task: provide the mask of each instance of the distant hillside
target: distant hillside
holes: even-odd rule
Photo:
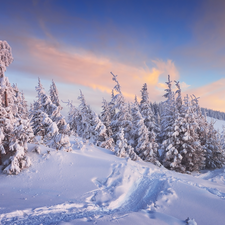
[[[210,109],[205,108],[201,108],[202,113],[205,114],[206,114],[206,116],[221,120],[225,120],[225,113],[223,112],[218,111]]]
[[[213,118],[221,120],[224,120],[225,122],[225,112],[222,112],[210,109],[204,108],[201,107],[202,114],[207,116]],[[152,110],[157,117],[158,113],[160,115],[162,111],[162,102],[156,103],[157,102],[152,103],[152,102],[150,103],[151,107]]]

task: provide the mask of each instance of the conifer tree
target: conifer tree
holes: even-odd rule
[[[108,136],[107,131],[105,126],[102,122],[99,117],[96,113],[92,111],[89,105],[87,105],[85,98],[82,92],[80,90],[80,95],[78,98],[81,102],[79,106],[81,114],[82,122],[82,138],[86,140],[88,140],[92,143],[98,146],[107,148],[111,150],[113,150],[113,140]]]
[[[42,100],[43,102],[42,97],[43,99],[43,94],[45,94],[44,88],[42,84],[41,83],[39,76],[38,78],[38,86],[35,87],[35,89],[37,93],[37,99],[34,103],[33,106],[33,110],[37,110],[41,109],[42,105]]]
[[[145,83],[142,88],[141,93],[142,98],[139,106],[140,108],[140,112],[144,120],[145,125],[149,131],[149,138],[155,140],[156,136],[156,134],[155,132],[159,133],[159,128],[155,120],[155,116],[152,111],[151,108],[149,100],[149,97],[147,89],[147,84]]]
[[[110,118],[111,122],[114,116],[115,116],[116,110],[115,102],[114,102],[116,99],[114,94],[114,90],[112,90],[111,99],[111,100],[108,104],[109,109],[110,113]]]
[[[193,109],[195,118],[197,123],[198,123],[198,127],[197,131],[199,138],[200,141],[202,146],[204,147],[206,143],[206,139],[209,128],[209,125],[207,121],[206,116],[202,114],[199,104],[199,98],[198,98],[194,95],[192,95],[191,98],[192,98],[191,102]]]
[[[115,149],[115,155],[119,157],[127,157],[134,161],[139,161],[141,160],[138,155],[134,152],[134,150],[131,146],[127,144],[127,141],[124,136],[124,130],[121,126],[119,129],[119,132],[116,134],[117,136],[116,140],[117,138]]]
[[[206,139],[206,143],[204,147],[206,151],[205,153],[206,161],[206,165],[205,165],[207,169],[214,169],[223,167],[225,163],[225,152],[222,148],[221,143],[218,137],[217,132],[214,128],[213,120],[209,125],[209,129],[208,130]]]
[[[6,67],[10,65],[13,60],[10,47],[6,41],[0,41],[0,93],[2,97],[0,103],[0,155],[5,158],[3,163],[5,167],[4,169],[4,173],[11,174],[18,174],[24,168],[30,166],[30,160],[26,153],[27,148],[27,144],[33,137],[33,132],[30,126],[30,121],[26,119],[22,119],[18,117],[18,113],[17,102],[18,102],[17,95],[17,89],[12,87],[8,79],[5,75]],[[0,159],[1,162],[1,156]]]
[[[71,101],[68,101],[67,106],[69,106],[68,121],[68,122],[70,129],[71,134],[75,135],[76,137],[76,135],[81,136],[80,130],[82,126],[81,120],[81,116],[79,110],[80,109],[78,109],[73,105]]]
[[[31,111],[30,116],[32,118],[32,122],[35,135],[40,135],[47,146],[52,148],[61,149],[69,151],[71,150],[71,145],[69,140],[70,128],[61,112],[62,107],[56,105],[52,102],[50,97],[46,94],[39,78],[38,79],[38,86],[35,88],[38,94],[37,99],[34,104],[33,111]]]
[[[127,156],[126,152],[127,142],[125,138],[124,137],[124,132],[122,127],[120,127],[119,132],[115,135],[117,136],[116,139],[117,139],[115,149],[115,155],[119,157],[125,157]]]
[[[137,96],[135,94],[134,105],[135,103],[138,107],[139,106],[138,99],[137,101]]]
[[[112,119],[111,124],[112,129],[113,133],[113,138],[116,143],[117,139],[117,133],[119,132],[119,128],[122,127],[124,130],[124,135],[127,140],[127,141],[130,145],[131,141],[132,143],[131,136],[132,122],[132,118],[129,111],[128,105],[125,101],[124,97],[121,91],[121,87],[117,79],[117,75],[115,75],[111,72],[113,79],[116,83],[114,90],[116,90],[118,94],[115,95],[113,101],[115,104],[116,113]]]
[[[172,83],[170,79],[170,75],[168,75],[168,80],[166,83],[168,87],[166,90],[165,88],[166,94],[162,95],[167,99],[162,104],[161,123],[161,131],[159,135],[159,139],[160,143],[162,143],[171,135],[171,132],[173,132],[173,127],[175,120],[178,116],[178,112],[176,108],[174,92],[172,92]],[[165,151],[167,147],[163,144],[162,144],[162,148],[164,152]]]
[[[56,105],[56,106],[61,108],[62,109],[61,105],[60,104],[58,92],[57,88],[54,81],[52,79],[52,83],[50,87],[50,96],[52,103]]]
[[[222,132],[218,134],[220,137],[220,143],[223,150],[225,151],[225,127],[223,124],[222,128]]]
[[[101,116],[101,120],[105,126],[106,128],[106,130],[108,137],[112,137],[113,132],[112,134],[111,121],[111,116],[110,109],[109,105],[105,99],[103,99],[103,102]]]
[[[132,108],[133,126],[132,133],[134,141],[134,144],[133,144],[135,152],[139,155],[140,158],[146,161],[156,163],[157,161],[157,148],[158,146],[156,142],[155,143],[155,139],[154,135],[149,135],[149,132],[147,128],[144,123],[144,119],[139,111],[139,110],[138,106],[134,104]],[[149,136],[151,136],[151,139],[149,139]]]
[[[175,86],[176,84],[177,89],[175,93],[177,94],[176,101],[176,107],[179,112],[181,111],[182,103],[181,89],[180,86],[179,81],[175,81]]]
[[[190,103],[188,96],[184,97],[184,104],[181,108],[181,111],[176,118],[168,137],[163,143],[166,148],[163,161],[163,165],[168,168],[180,172],[193,171],[197,171],[203,168],[205,161],[204,154],[204,150],[200,143],[198,133],[197,135],[198,124],[194,115],[195,112],[193,107]]]

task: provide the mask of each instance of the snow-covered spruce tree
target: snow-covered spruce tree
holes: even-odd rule
[[[175,122],[175,120],[178,116],[178,112],[176,108],[175,98],[174,93],[172,90],[172,83],[170,79],[170,75],[168,75],[168,80],[166,83],[168,87],[166,90],[165,88],[166,94],[162,95],[167,99],[162,104],[161,123],[161,131],[159,135],[158,136],[159,142],[162,143],[162,149],[165,153],[167,147],[166,144],[166,142],[163,144],[164,141],[168,139],[171,135],[171,131],[173,134],[173,126]],[[161,154],[162,157],[163,153],[163,151]]]
[[[186,167],[186,171],[197,171],[205,167],[205,152],[204,148],[201,144],[201,141],[198,133],[199,127],[200,126],[198,123],[196,115],[195,106],[191,105],[190,103],[188,95],[184,99],[184,104],[182,112],[182,116],[186,119],[186,130],[182,139],[184,140],[186,145],[182,145],[183,149],[181,150],[182,154],[185,153],[183,156],[182,163]]]
[[[139,106],[141,115],[144,119],[145,126],[146,126],[149,131],[149,139],[156,139],[156,133],[158,134],[160,131],[159,126],[157,126],[155,115],[153,113],[151,109],[148,92],[147,89],[147,84],[145,83],[142,88],[141,93],[142,98]]]
[[[80,130],[82,125],[81,120],[81,115],[79,111],[79,109],[78,109],[73,105],[71,101],[68,101],[67,104],[68,108],[69,106],[68,118],[68,122],[70,129],[70,133],[76,136],[78,135],[81,136],[80,132],[78,131]]]
[[[167,97],[167,101],[164,103],[166,107],[163,112],[162,116],[164,124],[162,125],[164,125],[168,122],[169,122],[169,126],[167,125],[168,132],[164,134],[164,138],[161,146],[164,151],[162,157],[163,155],[162,162],[163,164],[166,168],[182,172],[184,172],[186,168],[181,165],[182,156],[180,152],[180,143],[182,143],[182,134],[180,129],[180,125],[184,123],[184,121],[180,114],[181,112],[182,102],[181,91],[179,83],[175,81],[177,88],[176,94],[178,95],[175,101],[175,96],[171,89],[171,85],[170,78],[168,75],[168,81],[167,83],[168,87],[167,91],[166,96],[163,97]],[[169,120],[167,122],[167,115]],[[172,106],[168,105],[172,103]]]
[[[86,101],[82,92],[80,90],[80,95],[77,99],[81,102],[79,106],[81,114],[82,120],[82,137],[83,139],[88,140],[95,145],[113,150],[113,140],[107,135],[107,131],[105,126],[102,122],[99,117],[96,113],[92,111],[89,105],[87,105]]]
[[[126,151],[126,149],[125,149],[127,146],[127,141],[124,137],[124,131],[122,127],[120,127],[119,130],[119,132],[117,132],[116,137],[117,135],[116,140],[117,138],[115,149],[115,155],[119,157],[125,157],[127,156]]]
[[[90,122],[91,112],[89,107],[86,102],[86,100],[81,90],[80,91],[80,96],[78,96],[78,99],[80,102],[79,108],[81,116],[81,129],[80,133],[82,138],[85,140],[89,140],[91,137],[89,126],[90,126]]]
[[[220,136],[219,140],[220,138],[220,143],[223,150],[225,151],[225,126],[222,126],[222,132],[217,134]]]
[[[70,128],[66,121],[64,116],[61,113],[62,108],[59,103],[58,92],[54,82],[53,81],[52,88],[50,89],[54,90],[50,93],[53,95],[49,97],[48,95],[44,93],[42,99],[42,110],[47,113],[52,120],[54,122],[57,124],[58,130],[60,134],[63,134],[63,136],[67,135],[67,137],[70,133]],[[54,99],[55,103],[53,103],[51,99]],[[67,138],[65,137],[65,139],[69,139]]]
[[[112,138],[108,136],[106,127],[102,122],[99,117],[96,113],[92,111],[92,116],[91,123],[96,144],[101,147],[104,148],[111,149],[109,150],[114,151],[114,142]]]
[[[29,113],[28,112],[28,105],[26,99],[25,101],[24,93],[19,91],[18,94],[19,97],[20,95],[20,108],[18,108],[18,114],[21,116],[19,117],[26,119],[24,118],[28,118]]]
[[[57,88],[54,81],[52,79],[52,83],[50,87],[50,91],[48,92],[50,92],[50,96],[52,103],[56,105],[56,106],[61,108],[62,110],[62,108],[60,104],[58,92]]]
[[[129,157],[131,160],[136,161],[138,160],[139,161],[141,160],[138,155],[134,152],[134,150],[131,146],[127,144],[127,140],[124,137],[124,130],[121,126],[119,129],[119,132],[115,135],[117,135],[116,140],[117,138],[115,149],[115,155],[119,157]]]
[[[135,94],[134,105],[135,103],[138,107],[139,105],[139,103],[137,99],[137,96]]]
[[[182,105],[180,113],[178,113],[178,117],[175,119],[175,123],[172,125],[172,129],[169,135],[168,134],[168,139],[163,142],[163,145],[166,146],[166,151],[164,155],[163,161],[163,165],[168,168],[180,172],[184,172],[188,171],[190,172],[199,170],[204,167],[205,158],[204,157],[204,150],[201,145],[198,134],[197,133],[198,125],[195,118],[194,113],[195,113],[193,108],[189,101],[189,97],[187,95],[184,99],[184,105]]]
[[[159,165],[159,163],[157,160],[157,149],[158,145],[155,141],[154,131],[150,136],[148,130],[144,123],[144,119],[139,111],[138,105],[134,104],[132,108],[133,127],[132,128],[132,137],[134,141],[133,146],[135,151],[141,159],[145,160],[146,161],[155,163]]]
[[[219,139],[217,132],[214,128],[214,124],[212,120],[210,124],[209,123],[209,128],[207,133],[206,142],[204,147],[206,151],[205,153],[206,161],[206,166],[205,164],[206,169],[214,169],[223,167],[225,164],[225,151],[222,149],[221,142]]]
[[[38,86],[35,87],[35,89],[37,93],[37,99],[38,100],[34,101],[33,106],[33,110],[37,110],[41,109],[42,105],[42,100],[43,102],[42,97],[43,99],[43,94],[45,94],[44,88],[42,84],[41,83],[40,78],[38,78]]]
[[[14,90],[15,94],[14,103],[14,108],[17,108],[17,116],[21,118],[27,119],[29,115],[28,111],[28,107],[26,99],[25,101],[24,93],[18,89],[17,85],[13,84],[12,86]]]
[[[177,89],[175,93],[177,94],[176,101],[176,106],[178,111],[180,112],[182,107],[182,98],[180,85],[179,81],[174,81],[177,88]]]
[[[32,118],[31,116],[32,122],[32,126],[34,133],[35,136],[40,136],[44,139],[48,132],[47,133],[48,128],[53,122],[46,113],[41,110],[35,110],[37,111],[32,111]],[[57,127],[57,131],[58,133],[58,129]],[[56,123],[55,125],[57,126]]]
[[[17,90],[12,87],[8,79],[5,75],[6,67],[10,65],[13,60],[10,47],[6,41],[0,41],[0,94],[1,96],[0,107],[0,154],[3,158],[3,163],[5,167],[4,172],[8,174],[17,174],[24,168],[30,166],[30,159],[26,156],[27,144],[33,137],[33,133],[30,125],[30,121],[26,119],[21,119],[18,115],[18,109],[16,103],[18,102],[17,97]]]
[[[108,137],[112,137],[113,132],[112,134],[111,121],[111,114],[109,105],[105,99],[103,99],[103,102],[101,116],[101,120],[105,126],[106,128],[106,130]]]
[[[24,153],[28,150],[27,144],[32,138],[33,140],[33,131],[30,124],[30,122],[31,121],[23,119],[17,118],[14,121],[13,128],[14,128],[10,135],[10,139],[9,150],[15,153],[11,156],[9,158],[4,164],[7,165],[3,172],[9,174],[16,174],[20,173],[23,168],[29,167],[31,164],[30,158]]]
[[[122,127],[124,130],[124,136],[128,143],[129,144],[133,143],[132,142],[131,134],[132,124],[132,117],[129,111],[128,105],[129,104],[125,103],[124,97],[121,91],[121,87],[117,79],[117,75],[114,75],[111,71],[111,73],[113,77],[112,79],[116,82],[114,89],[117,93],[114,97],[113,101],[115,104],[116,113],[115,114],[111,121],[111,125],[113,133],[113,138],[116,144],[117,138],[117,133],[119,132],[119,128]]]
[[[209,125],[206,118],[206,115],[203,115],[201,111],[201,109],[199,105],[199,96],[198,98],[194,95],[192,95],[191,98],[191,102],[194,113],[195,118],[198,125],[197,134],[198,132],[199,139],[201,143],[202,146],[204,147],[206,143],[206,139],[209,128]]]
[[[115,101],[114,89],[113,91],[112,89],[111,100],[108,104],[109,109],[110,113],[110,115],[111,121],[114,116],[116,112],[116,108],[114,100]]]
[[[38,92],[37,100],[34,104],[34,109],[30,115],[32,118],[33,128],[36,135],[41,135],[45,144],[49,147],[56,148],[56,149],[70,151],[71,149],[71,145],[69,140],[70,128],[61,112],[62,107],[57,105],[53,104],[50,97],[46,94],[42,85],[40,79],[38,79],[38,85],[36,88],[37,94]],[[56,128],[57,125],[57,130]]]

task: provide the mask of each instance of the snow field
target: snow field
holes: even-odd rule
[[[58,151],[41,146],[41,152],[39,155],[32,151],[34,145],[29,144],[29,155],[32,160],[32,166],[16,176],[0,174],[1,178],[0,188],[1,192],[0,199],[0,224],[107,224],[111,224],[115,223],[124,224],[195,224],[194,220],[199,224],[222,224],[225,219],[224,211],[225,205],[225,182],[224,168],[213,171],[205,171],[201,174],[197,173],[190,175],[177,173],[163,168],[159,168],[150,163],[142,162],[136,162],[123,158],[116,157],[113,153],[108,150],[87,145],[83,146],[82,150],[74,150],[71,152]],[[185,221],[188,217],[195,218],[188,223]]]

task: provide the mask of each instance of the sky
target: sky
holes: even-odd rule
[[[6,40],[11,47],[14,59],[13,63],[8,67],[6,73],[11,83],[16,83],[19,89],[23,91],[28,102],[33,102],[36,97],[35,87],[39,76],[47,93],[53,79],[57,86],[60,98],[64,101],[72,100],[76,106],[80,105],[77,99],[81,89],[87,101],[95,111],[100,112],[103,98],[110,102],[112,89],[115,85],[110,72],[116,74],[120,83],[122,91],[127,101],[133,101],[136,94],[140,100],[140,91],[144,83],[147,83],[150,101],[155,102],[163,101],[163,96],[168,73],[172,80],[180,81],[183,96],[187,94],[193,94],[200,98],[200,106],[216,110],[225,111],[225,0],[102,0],[9,0],[1,2],[0,27],[0,40]],[[61,103],[65,108],[67,104]]]

